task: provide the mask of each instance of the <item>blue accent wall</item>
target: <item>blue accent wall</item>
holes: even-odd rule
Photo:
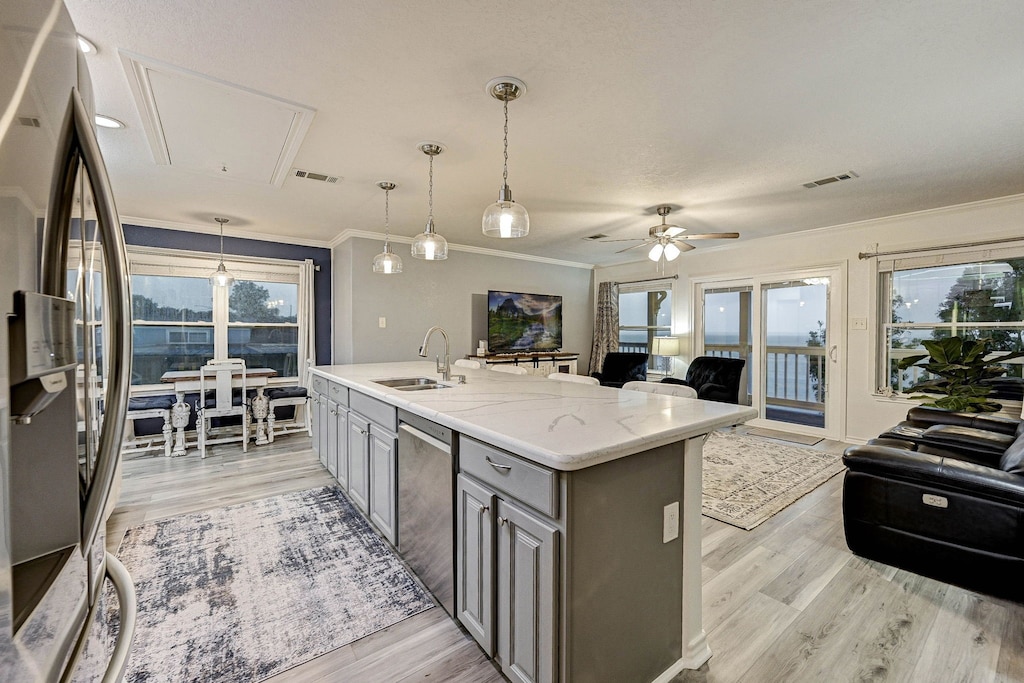
[[[224,236],[224,251],[226,255],[249,256],[301,261],[311,259],[318,268],[314,274],[314,289],[316,332],[315,346],[317,365],[331,364],[331,327],[332,323],[331,286],[331,249],[276,242]],[[220,253],[220,234],[208,234],[123,224],[125,241],[127,245],[212,253]]]

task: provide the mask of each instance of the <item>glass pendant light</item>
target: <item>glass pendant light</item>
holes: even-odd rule
[[[396,186],[394,183],[383,181],[376,184],[385,191],[385,240],[383,252],[375,256],[373,260],[373,273],[392,274],[401,273],[403,268],[401,258],[392,252],[389,239],[390,235],[389,220],[389,194]]]
[[[412,257],[427,260],[443,260],[447,259],[448,244],[445,238],[435,232],[432,210],[433,204],[432,190],[433,186],[433,158],[442,152],[443,148],[440,144],[431,142],[424,142],[417,147],[430,158],[428,199],[429,203],[428,217],[424,232],[415,237],[411,250]]]
[[[216,217],[213,219],[220,224],[220,262],[215,272],[209,278],[212,285],[222,287],[230,287],[234,282],[235,278],[230,272],[226,270],[224,263],[223,230],[224,224],[230,221],[228,218]]]
[[[527,210],[520,204],[513,201],[512,194],[507,182],[508,172],[508,102],[516,99],[526,91],[525,83],[512,77],[500,77],[487,83],[487,90],[493,97],[502,101],[504,110],[504,153],[503,184],[499,192],[498,201],[485,208],[482,221],[482,230],[484,235],[501,238],[516,238],[526,236],[529,232],[529,216]]]

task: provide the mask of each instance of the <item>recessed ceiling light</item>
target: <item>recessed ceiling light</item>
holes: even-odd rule
[[[95,117],[95,124],[101,127],[112,129],[120,129],[125,128],[125,124],[118,120],[98,113]]]
[[[85,54],[93,54],[98,52],[96,45],[78,33],[77,39],[80,50]]]

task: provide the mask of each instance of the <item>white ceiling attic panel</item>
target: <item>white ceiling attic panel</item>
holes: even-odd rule
[[[225,178],[281,187],[316,112],[311,108],[123,51],[121,55],[156,163]]]

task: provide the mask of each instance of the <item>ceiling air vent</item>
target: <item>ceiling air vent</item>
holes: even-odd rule
[[[606,238],[608,237],[608,235],[599,233],[597,234],[582,238],[585,240],[594,241]]]
[[[859,177],[858,173],[849,170],[848,172],[829,177],[824,178],[802,184],[804,187],[810,189],[840,181],[847,180]]]
[[[39,119],[34,117],[18,117],[18,123],[22,126],[38,128],[42,126]]]
[[[340,181],[342,177],[318,173],[298,169],[294,169],[294,177],[333,184],[334,184]]]

